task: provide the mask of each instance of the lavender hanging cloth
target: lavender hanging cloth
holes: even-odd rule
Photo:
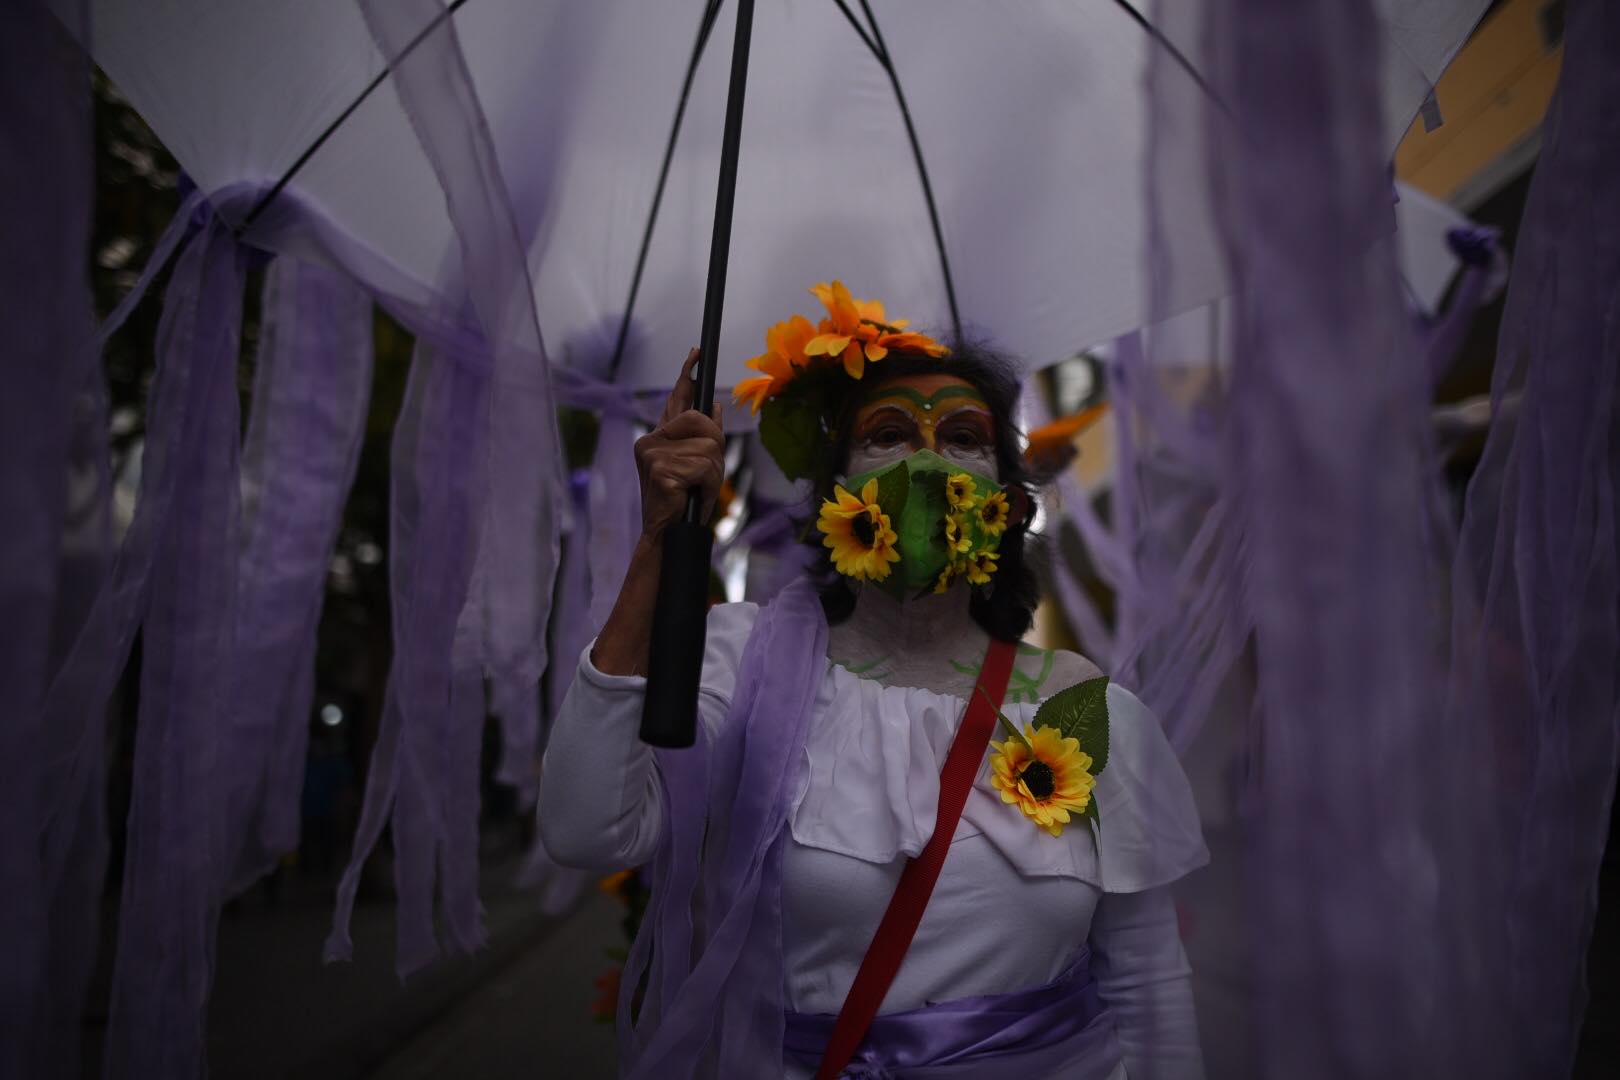
[[[651,866],[651,899],[623,972],[618,1011],[621,1075],[648,1080],[674,1075],[781,1076],[785,1024],[781,910],[782,860],[788,837],[786,821],[803,768],[803,747],[818,686],[824,674],[827,626],[816,591],[802,578],[762,610],[744,650],[731,708],[717,737],[711,741],[700,725],[698,745],[686,750],[655,752],[665,794],[662,835]],[[633,1024],[631,1018],[636,989],[645,976],[646,991]]]
[[[132,525],[114,573],[116,586],[130,558],[149,545],[150,575],[146,583],[140,708],[135,748],[135,782],[127,828],[127,854],[104,1066],[107,1077],[205,1076],[204,1019],[214,960],[214,933],[225,854],[219,748],[235,639],[238,514],[238,401],[235,379],[244,266],[241,253],[226,227],[210,215],[191,240],[171,277],[158,339],[158,373],[149,408],[149,438],[137,515],[152,515]]]
[[[0,618],[6,641],[0,652],[0,788],[7,803],[0,852],[0,1076],[78,1077],[80,1014],[95,949],[106,832],[101,810],[102,738],[78,742],[66,751],[89,782],[65,790],[52,787],[42,764],[62,735],[44,722],[44,704],[51,677],[82,621],[105,564],[107,490],[104,413],[86,266],[93,198],[88,64],[72,36],[42,3],[23,0],[0,13],[0,204],[7,216],[7,242],[0,254],[0,293],[5,296],[6,383],[0,398]],[[45,858],[47,832],[65,840],[55,874]]]
[[[272,262],[265,279],[260,342],[242,469],[243,526],[231,706],[222,718],[228,733],[221,746],[227,836],[232,848],[224,887],[234,890],[247,885],[297,845],[314,676],[314,647],[329,562],[364,434],[372,370],[372,310],[369,296],[349,279],[325,267],[284,257]]]
[[[1505,976],[1487,963],[1501,945],[1475,887],[1485,882],[1476,842],[1485,832],[1470,726],[1444,720],[1443,576],[1432,526],[1441,499],[1427,421],[1427,377],[1402,299],[1392,245],[1384,134],[1376,96],[1377,18],[1371,1],[1309,6],[1268,0],[1220,0],[1206,8],[1198,62],[1225,109],[1203,131],[1206,176],[1238,295],[1220,498],[1242,544],[1225,597],[1235,625],[1252,625],[1256,694],[1248,734],[1244,893],[1236,898],[1256,984],[1253,1076],[1488,1075],[1492,1034],[1518,1022],[1511,1012],[1490,1009],[1489,995]]]
[[[399,906],[397,969],[406,975],[439,955],[435,903],[451,944],[464,951],[484,941],[477,866],[478,772],[487,673],[494,707],[528,729],[507,735],[515,755],[534,745],[537,711],[512,705],[538,690],[558,547],[563,473],[553,405],[523,241],[453,20],[435,0],[359,1],[366,27],[390,65],[391,81],[440,188],[458,241],[459,304],[434,314],[434,331],[419,342],[404,414],[396,431],[391,566],[396,652],[378,744],[374,752],[354,855],[341,881],[327,957],[344,959],[352,950],[348,926],[363,864],[391,816]]]
[[[1620,116],[1620,7],[1605,0],[1570,0],[1560,84],[1543,127],[1541,151],[1525,211],[1492,380],[1492,424],[1482,459],[1470,485],[1453,580],[1454,726],[1470,733],[1491,785],[1485,803],[1494,816],[1488,853],[1507,904],[1507,922],[1494,937],[1498,954],[1488,971],[1507,991],[1508,1046],[1485,1076],[1568,1076],[1587,998],[1584,970],[1596,910],[1598,869],[1607,837],[1620,749],[1620,570],[1616,520],[1620,454]]]
[[[476,524],[485,482],[482,469],[489,384],[487,354],[448,355],[426,342],[419,341],[393,442],[390,559],[394,655],[377,742],[371,759],[353,857],[340,882],[334,926],[326,945],[327,959],[347,959],[353,950],[347,929],[363,863],[392,817],[399,905],[397,969],[404,975],[433,960],[440,952],[434,924],[435,899],[443,899],[447,926],[457,947],[469,951],[483,941],[475,877],[465,880],[466,864],[454,863],[458,878],[440,882],[436,869],[451,869],[450,847],[460,842],[476,855],[477,767],[484,708],[481,672],[453,666],[459,614],[466,603],[476,551]]]

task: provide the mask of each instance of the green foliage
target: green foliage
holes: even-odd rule
[[[1034,721],[1037,727],[1048,726],[1057,728],[1063,737],[1077,738],[1081,749],[1092,758],[1092,775],[1100,774],[1107,766],[1109,742],[1109,720],[1106,701],[1107,676],[1101,676],[1067,688],[1049,697],[1038,709]]]
[[[804,396],[786,393],[766,403],[761,412],[759,431],[763,445],[790,480],[815,479],[825,452],[821,430],[820,411]]]

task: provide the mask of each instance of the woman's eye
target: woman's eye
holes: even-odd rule
[[[904,433],[894,427],[883,427],[872,433],[868,438],[868,442],[874,446],[886,448],[898,445],[904,441]]]
[[[985,449],[986,443],[978,433],[968,429],[957,429],[946,434],[945,443],[955,448],[966,450],[972,450]]]

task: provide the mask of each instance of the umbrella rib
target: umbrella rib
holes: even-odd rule
[[[871,30],[872,38],[867,43],[888,76],[898,105],[917,169],[939,258],[955,338],[961,340],[962,326],[949,260],[932,185],[906,98],[882,34],[867,0],[859,1]],[[854,21],[843,0],[835,0],[841,9]]]
[[[699,30],[687,68],[670,131],[636,261],[629,292],[621,318],[613,351],[608,365],[607,378],[610,383],[616,382],[626,346],[634,307],[643,275],[652,237],[672,163],[674,152],[698,66],[715,23],[723,0],[707,0]]]
[[[836,5],[866,46],[881,63],[887,61],[884,53],[872,39],[849,8],[844,0],[834,0]]]
[[[255,202],[241,223],[233,229],[233,237],[239,239],[302,168],[336,131],[387,78],[392,72],[392,65],[385,65],[382,70],[365,86],[359,94],[311,143],[267,192]],[[402,62],[425,39],[465,4],[468,0],[454,0],[403,47],[395,63]]]
[[[1156,44],[1163,48],[1213,102],[1224,112],[1230,112],[1224,102],[1186,55],[1172,42],[1142,13],[1134,8],[1127,0],[1114,0],[1115,5],[1142,28]]]

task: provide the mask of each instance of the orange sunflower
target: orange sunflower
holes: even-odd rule
[[[745,366],[763,373],[760,377],[743,380],[733,389],[733,400],[737,403],[748,402],[753,413],[757,413],[766,401],[780,392],[797,374],[797,369],[806,363],[805,347],[816,335],[816,329],[804,316],[795,314],[790,319],[772,325],[766,332],[766,352],[747,361]]]
[[[864,485],[859,496],[853,495],[840,486],[835,486],[835,499],[823,501],[817,525],[824,536],[823,545],[831,550],[834,567],[841,573],[859,580],[881,581],[888,577],[894,563],[899,561],[900,555],[896,548],[897,538],[888,515],[883,513],[877,501],[878,482],[874,477]]]
[[[846,372],[852,379],[862,378],[865,363],[882,360],[891,349],[914,349],[938,357],[948,352],[947,348],[922,333],[905,331],[907,320],[888,321],[883,304],[876,300],[855,299],[841,280],[828,283],[819,283],[810,290],[823,304],[829,314],[817,327],[818,333],[803,346],[806,357],[823,356],[833,359],[841,358]]]
[[[1015,805],[1028,817],[1054,837],[1059,836],[1073,814],[1083,814],[1090,802],[1096,778],[1091,774],[1092,758],[1079,748],[1079,739],[1061,736],[1057,728],[1046,726],[1035,728],[1025,724],[1023,736],[990,745],[998,752],[991,758],[991,785],[1001,793],[1003,803]]]

